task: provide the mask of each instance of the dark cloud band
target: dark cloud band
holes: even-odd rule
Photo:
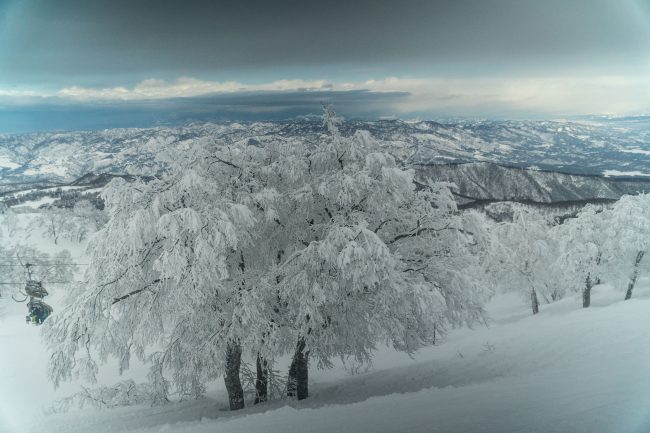
[[[182,1],[160,0],[14,0],[0,4],[0,17],[6,16],[0,40],[0,82],[56,83],[86,85],[106,85],[153,76],[204,75],[226,75],[236,70],[303,66],[346,65],[356,68],[409,65],[457,65],[456,73],[472,73],[463,64],[489,64],[507,70],[518,64],[534,63],[537,69],[542,63],[554,69],[561,63],[580,63],[629,59],[648,48],[648,34],[640,32],[643,19],[633,15],[642,9],[632,7],[636,0],[555,0],[533,1],[491,0],[355,0],[302,1],[292,0]]]
[[[53,99],[45,103],[0,107],[0,133],[18,133],[57,130],[93,130],[120,127],[145,127],[163,124],[176,125],[194,121],[255,120],[280,120],[308,114],[320,114],[322,110],[321,103],[332,103],[342,115],[351,118],[357,117],[372,118],[393,114],[392,105],[408,97],[408,93],[394,92],[379,93],[364,91],[304,91],[300,92],[253,92],[211,96],[130,102],[90,103],[73,103]]]

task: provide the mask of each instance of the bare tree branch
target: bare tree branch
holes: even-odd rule
[[[156,279],[149,284],[142,288],[133,291],[117,298],[113,298],[112,305],[113,305],[121,301],[129,298],[144,291],[150,291],[149,288],[154,285],[160,282],[161,281],[160,279]]]

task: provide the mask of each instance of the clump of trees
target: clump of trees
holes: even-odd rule
[[[260,147],[244,143],[228,145],[201,140],[166,156],[168,173],[150,182],[113,180],[102,194],[109,220],[89,242],[88,284],[65,311],[51,319],[46,330],[52,356],[48,372],[56,385],[78,374],[93,381],[99,364],[114,356],[123,370],[128,368],[132,355],[151,365],[148,389],[164,402],[171,391],[184,396],[201,396],[208,382],[224,376],[232,411],[245,406],[241,375],[242,355],[256,361],[256,403],[267,399],[268,371],[280,355],[292,355],[286,392],[300,399],[307,398],[309,364],[327,368],[336,357],[368,363],[377,345],[386,343],[408,354],[443,337],[447,328],[483,320],[483,304],[492,292],[484,279],[489,239],[484,225],[460,213],[447,184],[415,182],[413,171],[400,166],[392,156],[362,134],[345,137],[339,131],[340,121],[330,107],[325,107],[324,122],[330,134],[320,143],[302,144],[279,142]]]
[[[31,230],[39,231],[57,245],[61,239],[79,243],[85,241],[90,235],[98,230],[106,223],[106,214],[103,210],[96,207],[96,203],[83,199],[81,199],[72,203],[70,208],[53,206],[55,205],[42,207],[35,211],[37,214],[31,223]]]
[[[515,208],[511,221],[496,223],[487,221],[492,240],[494,258],[491,272],[502,289],[519,291],[529,298],[533,315],[539,312],[540,296],[548,303],[563,298],[566,294],[579,293],[582,299],[582,305],[585,309],[591,305],[592,289],[605,281],[620,288],[626,300],[630,299],[642,269],[643,261],[650,245],[650,194],[640,194],[635,196],[625,196],[611,205],[588,205],[574,216],[560,220],[552,220],[526,207]]]
[[[602,208],[588,207],[575,218],[558,228],[558,236],[562,241],[564,263],[569,264],[569,270],[574,269],[583,280],[583,292],[584,306],[588,308],[590,291],[593,286],[609,278],[609,282],[621,288],[625,301],[631,298],[646,253],[650,245],[650,194],[640,194],[635,196],[624,196],[610,207]]]

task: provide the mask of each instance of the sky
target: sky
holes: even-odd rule
[[[0,0],[0,133],[48,129],[84,129],[229,119],[280,119],[317,112],[322,102],[330,102],[344,116],[366,118],[392,117],[405,118],[473,117],[496,118],[552,118],[590,114],[633,115],[650,113],[650,0],[355,0],[303,1],[285,0],[156,0]]]

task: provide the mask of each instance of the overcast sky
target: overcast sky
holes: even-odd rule
[[[121,110],[145,112],[166,122],[168,110],[187,113],[186,117],[280,118],[312,111],[322,99],[334,102],[344,114],[358,116],[434,117],[438,116],[547,117],[586,114],[637,114],[650,112],[650,0],[360,0],[297,1],[287,0],[179,1],[161,0],[0,0],[0,130],[12,121],[27,123],[52,110],[62,113],[84,112],[85,106],[108,113]]]

